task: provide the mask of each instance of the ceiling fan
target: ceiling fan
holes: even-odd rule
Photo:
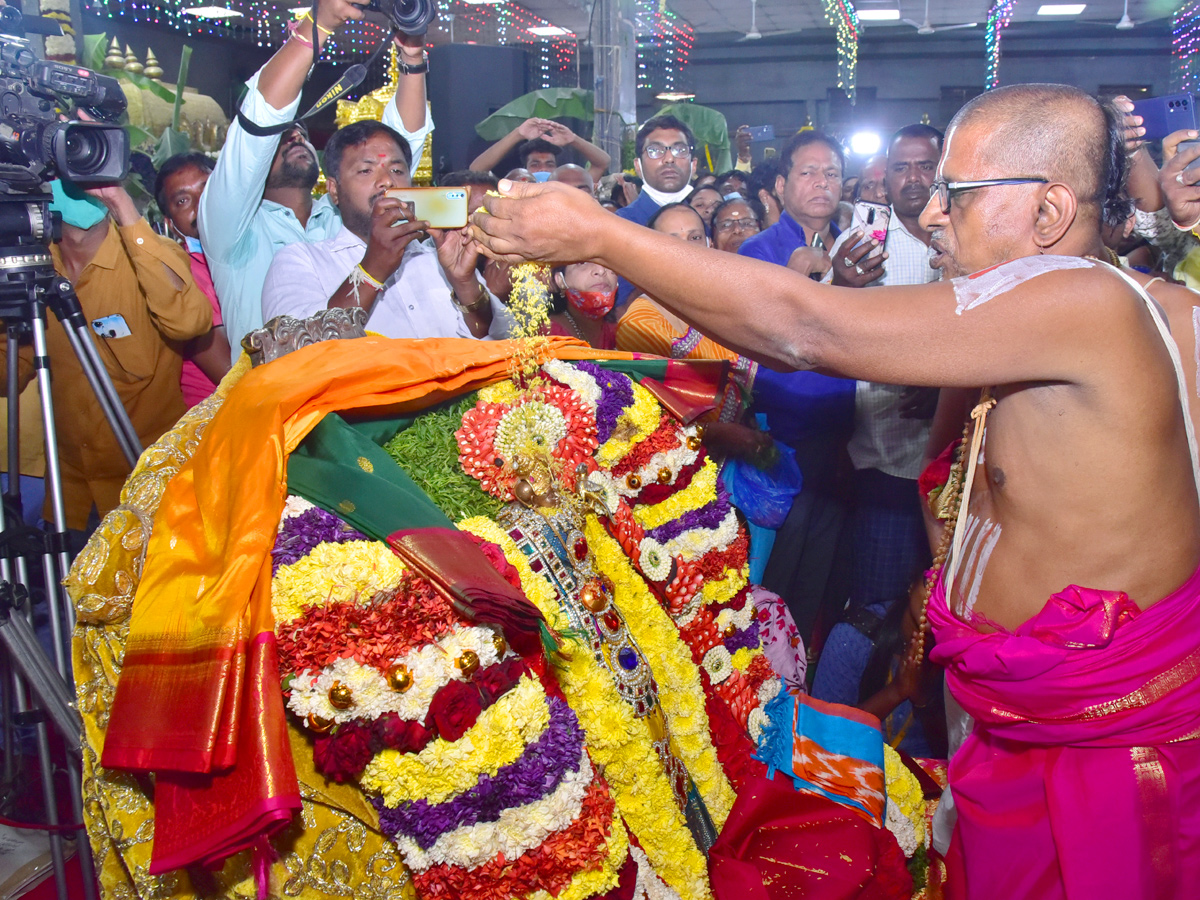
[[[931,24],[929,12],[929,0],[926,0],[925,7],[925,13],[923,21],[919,23],[911,19],[902,19],[903,22],[916,28],[918,34],[923,35],[929,35],[938,32],[977,27],[978,23],[976,22],[935,26]]]
[[[757,0],[751,0],[751,21],[750,28],[742,37],[737,39],[738,42],[761,40],[764,36],[771,37],[799,33],[802,29],[797,29],[786,31],[769,32],[765,35],[757,28],[756,17]]]
[[[1115,28],[1119,30],[1127,30],[1135,27],[1135,23],[1130,17],[1128,11],[1128,0],[1125,0],[1122,18],[1116,25]]]

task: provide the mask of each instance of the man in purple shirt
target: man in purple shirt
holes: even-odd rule
[[[754,411],[766,414],[768,427],[777,439],[793,448],[805,482],[778,534],[762,583],[786,599],[806,643],[811,646],[814,630],[827,631],[839,615],[850,587],[850,543],[846,526],[850,507],[846,446],[854,426],[855,381],[806,371],[778,372],[761,367],[754,386]],[[781,265],[818,279],[831,267],[828,252],[839,232],[833,220],[840,197],[845,155],[836,140],[818,131],[802,131],[792,137],[781,154],[782,170],[776,178],[775,191],[784,206],[778,222],[740,245],[738,254]]]

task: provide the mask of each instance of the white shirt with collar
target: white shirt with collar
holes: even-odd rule
[[[319,241],[336,236],[342,226],[338,212],[325,196],[315,200],[307,223],[302,226],[290,208],[262,198],[267,179],[280,139],[280,135],[254,136],[245,131],[235,117],[199,203],[198,228],[220,305],[234,364],[242,352],[240,341],[247,333],[262,326],[261,309],[263,282],[273,257],[282,248],[296,242]],[[262,68],[247,83],[247,93],[240,108],[250,120],[264,127],[292,121],[298,112],[300,96],[280,110],[270,106],[257,87]],[[406,131],[394,101],[387,103],[381,121],[399,132],[408,142],[414,164],[420,159],[423,146],[434,125],[427,109],[425,123],[414,132]]]
[[[393,338],[474,337],[451,296],[451,286],[442,269],[433,243],[414,240],[406,247],[400,267],[384,283],[384,290],[377,295],[366,325],[368,330]],[[262,316],[264,323],[279,315],[306,318],[326,308],[330,298],[364,257],[366,243],[343,225],[333,237],[318,242],[296,242],[280,249],[275,255],[267,274],[262,294]],[[512,320],[506,307],[489,292],[493,318],[487,338],[502,339],[508,336]]]
[[[899,478],[916,479],[920,474],[931,421],[903,417],[900,413],[905,387],[861,381],[856,384],[855,409],[855,429],[847,448],[854,466],[858,470],[874,468]],[[910,232],[893,210],[884,247],[889,256],[883,263],[884,275],[866,287],[924,284],[939,280],[940,271],[929,266],[930,247]],[[851,229],[847,229],[835,243],[830,255],[835,258]]]

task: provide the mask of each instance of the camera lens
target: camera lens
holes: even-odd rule
[[[108,146],[103,134],[98,131],[75,128],[67,128],[65,135],[65,158],[71,170],[80,175],[92,174],[103,168],[107,160]]]

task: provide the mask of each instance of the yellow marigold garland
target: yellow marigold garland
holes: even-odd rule
[[[598,450],[595,455],[596,462],[604,469],[610,468],[618,461],[628,454],[632,448],[656,430],[661,420],[661,409],[656,398],[647,390],[635,382],[631,384],[634,399],[633,403],[622,412],[612,435]]]
[[[695,473],[690,482],[683,490],[677,491],[665,500],[651,506],[635,506],[633,512],[635,520],[645,529],[653,529],[680,518],[686,513],[700,508],[716,500],[718,468],[714,460],[710,457],[701,469]]]
[[[589,651],[577,649],[556,661],[556,673],[562,690],[583,728],[590,757],[602,768],[619,812],[635,835],[658,875],[680,895],[681,900],[702,900],[711,896],[706,860],[695,845],[655,751],[646,720],[637,718],[618,694],[609,673],[602,669]],[[482,516],[460,521],[458,527],[501,547],[507,560],[516,568],[526,595],[544,614],[552,628],[569,629],[569,622],[560,607],[553,586],[531,570],[527,559],[500,525]],[[729,813],[726,805],[721,820]]]
[[[569,884],[553,897],[547,891],[541,890],[528,894],[526,900],[581,900],[608,892],[615,887],[619,880],[620,871],[628,855],[629,849],[628,833],[623,825],[620,810],[615,809],[610,834],[607,844],[608,853],[600,868],[584,871],[576,875]]]
[[[926,806],[922,789],[917,778],[904,763],[897,752],[885,742],[884,747],[885,778],[888,806],[902,814],[911,824],[916,847],[926,846],[925,828]],[[906,855],[911,856],[912,850],[906,849]]]
[[[272,607],[277,627],[298,618],[308,606],[369,600],[378,592],[396,586],[403,577],[404,566],[387,545],[377,541],[353,541],[341,543],[321,543],[302,559],[279,567],[272,580]]]
[[[624,616],[627,628],[649,663],[658,683],[660,702],[674,739],[687,762],[689,770],[718,830],[722,828],[736,798],[733,788],[721,767],[712,741],[699,671],[692,661],[691,651],[683,642],[676,627],[645,585],[618,544],[595,518],[589,516],[585,529],[586,538],[594,556],[597,570],[610,578],[614,586],[614,602]]]
[[[738,570],[728,570],[726,575],[720,579],[706,581],[700,592],[701,600],[704,605],[710,605],[726,603],[735,597],[747,585],[749,568],[746,564]]]
[[[389,807],[423,798],[436,805],[476,785],[482,772],[493,776],[501,767],[515,762],[529,744],[544,732],[549,722],[549,710],[543,689],[538,681],[526,675],[507,693],[480,714],[473,728],[460,741],[450,742],[438,737],[415,755],[387,748],[375,756],[363,771],[360,782],[366,790],[379,793]]]

